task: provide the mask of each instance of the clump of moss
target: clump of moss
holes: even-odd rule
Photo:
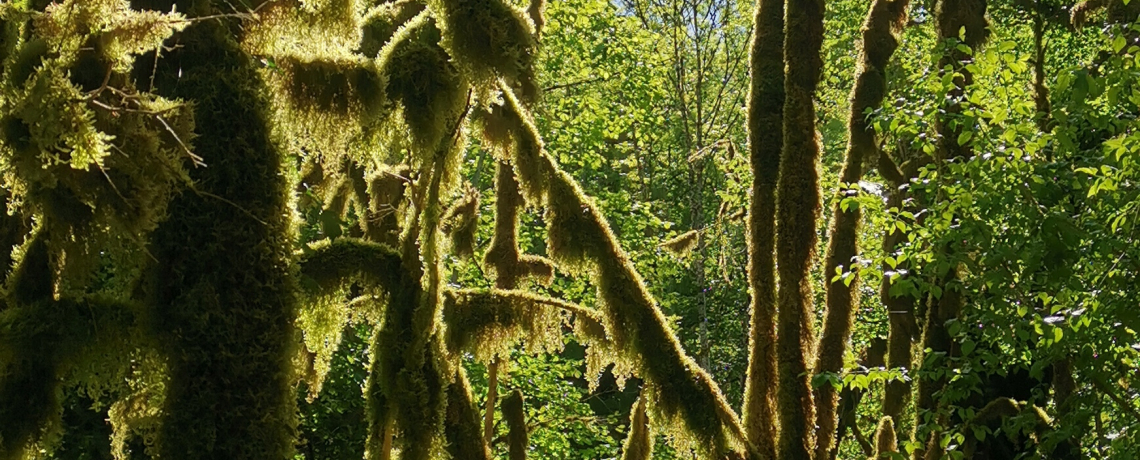
[[[525,102],[537,100],[538,89],[534,72],[534,65],[537,48],[534,25],[526,13],[502,0],[433,0],[430,5],[440,13],[444,37],[443,45],[451,52],[476,82],[489,87],[499,78],[504,78],[516,86]]]
[[[646,406],[646,396],[641,396],[631,410],[629,433],[623,445],[622,460],[649,460],[652,455],[654,438],[650,429],[650,423]]]
[[[892,458],[894,454],[898,452],[898,448],[893,419],[889,416],[883,416],[879,423],[875,435],[875,452],[874,459],[887,459]]]
[[[398,0],[379,5],[366,13],[362,22],[362,36],[357,52],[367,57],[375,57],[401,26],[424,10],[425,6],[420,0]]]
[[[442,231],[450,238],[452,251],[456,255],[465,259],[471,259],[474,255],[475,235],[478,225],[479,196],[476,190],[467,190],[462,197],[447,210],[443,217]]]
[[[680,234],[663,242],[660,246],[664,248],[678,258],[685,258],[695,249],[699,241],[699,232],[696,230],[691,230]]]
[[[398,275],[401,264],[399,256],[395,251],[383,245],[351,238],[339,238],[331,242],[324,240],[309,247],[299,262],[301,269],[301,283],[310,300],[302,304],[298,312],[297,323],[302,332],[306,348],[314,354],[312,366],[313,373],[308,379],[310,395],[314,396],[321,391],[324,378],[330,368],[332,357],[339,346],[343,329],[352,316],[374,322],[379,320],[379,311],[352,311],[348,301],[350,294],[358,289],[381,304],[389,292],[398,288]]]
[[[552,280],[554,272],[552,262],[543,257],[520,253],[518,246],[518,213],[524,203],[512,170],[509,165],[499,162],[496,167],[496,181],[495,226],[490,246],[483,259],[487,271],[495,280],[496,286],[502,289],[512,289],[517,287],[519,283],[528,280],[533,280],[546,285]]]
[[[358,113],[366,117],[381,113],[385,102],[384,88],[385,82],[382,75],[378,73],[371,61],[359,59],[343,60],[319,60],[305,61],[280,59],[276,63],[286,83],[287,94],[297,108],[304,110],[319,110],[341,115]]]
[[[513,346],[520,343],[525,344],[527,351],[533,353],[545,353],[556,352],[562,349],[561,330],[563,316],[558,308],[567,304],[523,291],[489,290],[461,290],[446,292],[443,316],[447,326],[445,340],[449,354],[458,356],[463,352],[472,352],[478,361],[489,362],[499,356],[507,356]]]
[[[485,442],[481,431],[478,408],[475,403],[465,371],[461,367],[456,374],[454,380],[448,387],[448,398],[445,431],[445,437],[447,441],[447,450],[453,460],[491,460],[490,450]]]
[[[0,406],[0,459],[21,458],[21,452],[38,442],[51,438],[59,427],[63,385],[87,382],[88,386],[98,391],[86,374],[93,371],[85,367],[85,361],[98,359],[102,365],[110,362],[103,355],[123,358],[135,319],[135,309],[122,303],[99,297],[86,298],[40,299],[34,302],[12,306],[0,312],[0,399],[6,402]]]
[[[508,434],[509,456],[509,460],[525,460],[527,456],[527,451],[529,446],[528,433],[525,417],[524,398],[520,390],[515,389],[510,395],[503,399],[501,408],[509,429]]]
[[[441,33],[434,20],[422,12],[398,31],[380,53],[378,60],[380,71],[387,80],[386,91],[390,98],[399,105],[403,120],[408,126],[415,151],[424,155],[435,152],[445,136],[450,135],[457,116],[463,109],[467,101],[465,80],[453,63],[451,57],[440,47]]]

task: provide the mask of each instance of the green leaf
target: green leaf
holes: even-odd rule
[[[958,136],[957,141],[959,146],[965,145],[973,136],[973,131],[964,131]]]

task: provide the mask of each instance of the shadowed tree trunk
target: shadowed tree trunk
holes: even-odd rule
[[[295,303],[292,284],[287,180],[282,167],[283,153],[270,136],[270,110],[256,62],[240,49],[235,37],[240,29],[238,20],[198,21],[175,38],[178,46],[157,62],[155,89],[192,102],[197,123],[195,151],[209,166],[191,169],[190,177],[202,193],[182,193],[169,205],[169,219],[156,230],[152,252],[157,259],[151,298],[155,323],[166,345],[170,374],[157,448],[163,459],[215,458],[280,459],[292,456],[296,409],[292,389]],[[207,1],[178,2],[178,9],[200,17],[220,12]],[[172,2],[167,3],[157,10],[170,11]]]
[[[954,46],[946,50],[939,62],[939,68],[958,73],[953,79],[954,87],[948,92],[943,111],[936,119],[938,138],[938,161],[964,161],[973,155],[972,147],[964,133],[975,129],[963,113],[966,88],[973,83],[973,75],[965,63],[986,41],[990,33],[985,15],[987,7],[986,0],[941,0],[936,9],[937,30],[941,41],[959,41],[970,48],[970,54]],[[923,334],[923,349],[942,357],[950,356],[954,343],[945,325],[947,321],[957,317],[964,302],[961,291],[957,266],[951,266],[949,270],[938,282],[942,290],[940,297],[930,297]],[[936,410],[938,405],[934,397],[946,384],[946,378],[935,379],[919,377],[917,408],[920,418],[923,412]],[[940,444],[940,430],[935,426],[930,429],[924,448],[915,449],[915,457],[936,460],[942,458],[944,452]],[[942,257],[951,257],[952,248],[944,247]],[[941,424],[946,420],[940,420],[935,424]],[[928,364],[932,360],[924,359]]]

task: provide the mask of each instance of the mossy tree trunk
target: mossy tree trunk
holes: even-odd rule
[[[826,312],[814,372],[838,376],[841,371],[851,334],[857,304],[858,276],[854,261],[858,254],[857,240],[861,210],[858,205],[844,206],[843,199],[847,196],[846,189],[855,188],[862,177],[864,158],[879,154],[874,129],[868,121],[868,111],[879,107],[886,93],[886,67],[899,44],[897,35],[905,23],[909,0],[874,0],[862,28],[861,53],[851,97],[851,107],[848,122],[849,139],[846,150],[844,166],[840,174],[840,184],[832,211],[833,218],[824,265],[824,282],[826,286]],[[835,446],[838,394],[834,386],[827,384],[816,387],[814,398],[817,414],[815,425],[818,430],[815,456],[817,460],[831,458],[831,451]],[[843,272],[846,276],[836,276],[836,272]]]
[[[158,441],[158,453],[165,459],[209,458],[280,459],[292,456],[296,418],[291,361],[296,341],[294,284],[290,270],[292,241],[287,203],[289,194],[282,163],[284,154],[271,137],[270,109],[255,61],[240,49],[236,37],[241,27],[236,19],[196,22],[175,38],[177,46],[156,63],[156,91],[192,102],[197,122],[195,151],[208,165],[189,172],[197,191],[182,193],[169,205],[169,219],[156,230],[152,250],[156,260],[150,299],[155,323],[169,361],[170,376]],[[224,11],[207,1],[178,2],[178,9],[200,17]],[[156,9],[169,12],[172,6],[167,2]]]
[[[821,149],[816,128],[814,99],[822,68],[821,50],[823,41],[825,4],[823,0],[790,0],[786,6],[786,31],[784,52],[786,65],[783,146],[777,190],[778,201],[777,216],[778,322],[777,351],[779,387],[777,401],[780,426],[777,457],[787,460],[806,460],[812,458],[814,412],[807,359],[814,353],[814,311],[810,272],[815,258],[816,224],[820,214],[820,196],[818,170]]]
[[[783,136],[784,76],[784,0],[758,0],[755,12],[753,39],[750,58],[751,74],[748,115],[750,158],[753,175],[750,206],[748,211],[749,283],[751,299],[751,315],[749,341],[749,361],[742,414],[745,431],[762,459],[775,459],[777,440],[775,401],[777,388],[775,343],[776,289],[775,265],[776,193]]]

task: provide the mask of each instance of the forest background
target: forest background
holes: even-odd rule
[[[697,458],[751,449],[741,440],[718,444],[682,433],[697,423],[644,408],[642,364],[596,356],[606,341],[580,332],[582,308],[604,311],[604,283],[552,253],[556,213],[517,171],[527,204],[520,216],[517,250],[556,261],[549,282],[500,284],[506,271],[492,258],[502,194],[501,170],[518,146],[494,133],[495,105],[528,107],[545,152],[591,197],[681,345],[752,434],[745,405],[752,349],[755,281],[749,277],[756,141],[748,136],[755,93],[757,4],[732,0],[562,0],[513,4],[539,43],[523,72],[483,71],[457,57],[464,104],[440,102],[450,80],[429,90],[422,119],[406,95],[398,123],[369,113],[368,75],[400,48],[393,46],[435,16],[444,24],[458,2],[403,2],[340,2],[6,2],[3,7],[5,243],[13,245],[0,324],[0,458],[139,458],[180,452],[168,426],[187,426],[219,400],[171,406],[182,380],[212,379],[181,347],[228,333],[183,334],[199,321],[242,330],[228,313],[154,314],[146,305],[220,294],[225,276],[178,295],[178,283],[229,258],[183,264],[210,240],[211,213],[232,214],[282,231],[247,241],[274,241],[252,264],[279,266],[285,290],[302,298],[284,323],[280,366],[291,370],[285,419],[288,456],[307,459],[386,458],[395,429],[381,427],[373,408],[385,310],[367,276],[331,283],[307,265],[341,242],[376,241],[421,258],[424,276],[441,286],[439,321],[460,332],[457,305],[497,288],[524,287],[536,297],[508,301],[525,319],[497,312],[448,358],[464,369],[451,385],[467,385],[491,456],[516,458],[521,413],[526,457],[563,459],[635,458],[637,424],[652,426],[643,458]],[[829,387],[839,394],[834,443],[814,458],[918,455],[969,458],[1133,458],[1140,454],[1140,377],[1136,371],[1140,337],[1137,157],[1140,49],[1133,5],[1120,1],[1005,0],[954,2],[828,0],[811,121],[819,136],[818,188],[812,251],[828,255],[838,216],[857,209],[856,256],[830,271],[823,257],[808,257],[808,330],[827,331],[828,285],[841,285],[855,292],[840,368],[799,374],[822,402]],[[204,90],[270,112],[271,127],[254,133],[280,149],[280,164],[261,172],[282,182],[258,191],[281,208],[261,213],[242,200],[246,178],[213,154],[226,149],[209,136],[242,116],[197,100]],[[898,46],[880,69],[885,92],[862,112],[852,93],[874,51],[865,49],[873,4],[902,11],[888,27]],[[214,23],[234,43],[218,66],[182,75],[199,52],[184,35]],[[252,96],[209,86],[209,71],[264,82]],[[852,131],[863,126],[873,141],[850,181]],[[418,152],[453,136],[461,148],[429,162]],[[435,33],[449,53],[457,49],[452,24]],[[907,365],[889,364],[887,347],[907,346]],[[535,304],[563,304],[552,325]],[[439,210],[422,204],[434,176]],[[954,11],[977,14],[947,33]],[[494,96],[499,78],[520,96]],[[387,92],[398,96],[399,74],[389,74]],[[396,452],[414,457],[415,446],[397,440]],[[410,231],[436,221],[441,234]],[[926,336],[936,329],[947,337],[943,347]],[[247,226],[214,229],[244,235]],[[961,304],[948,316],[947,296]],[[797,458],[784,443],[779,458]],[[921,381],[938,383],[924,397]],[[89,337],[74,348],[65,337]],[[800,356],[814,366],[812,346]]]

